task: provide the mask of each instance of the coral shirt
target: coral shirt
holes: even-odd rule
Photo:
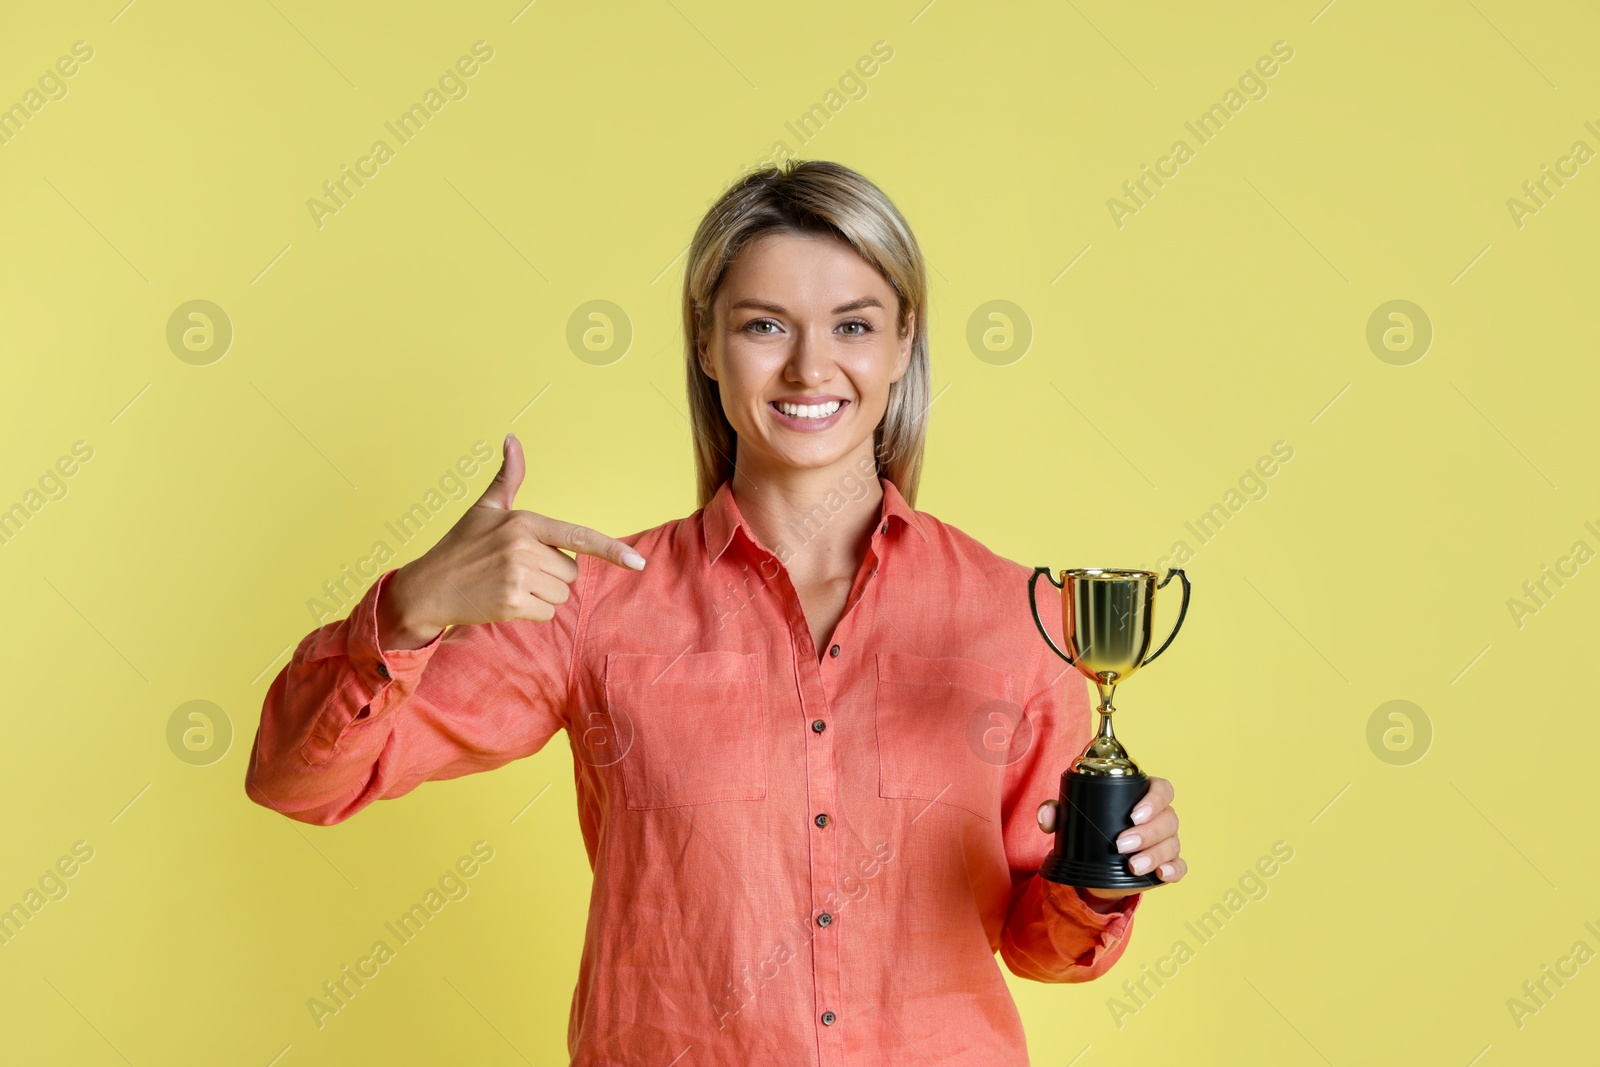
[[[705,509],[626,538],[649,562],[639,573],[581,554],[570,598],[547,624],[521,621],[455,627],[418,650],[380,651],[375,610],[387,571],[344,619],[311,632],[270,686],[245,785],[249,798],[305,823],[337,824],[377,800],[532,755],[564,728],[573,753],[578,815],[593,872],[590,917],[570,1014],[568,1046],[576,1067],[595,1065],[1025,1065],[1025,1032],[994,953],[1020,978],[1080,983],[1106,972],[1125,950],[1138,894],[1105,915],[1036,873],[1053,842],[1036,824],[1036,811],[1091,736],[1087,682],[1046,648],[1030,616],[1025,584],[1031,572],[906,502],[883,478],[883,508],[829,646],[817,650],[787,569],[750,531],[726,481]],[[1041,615],[1060,620],[1059,590],[1040,582]],[[826,503],[814,510],[811,530],[832,516]]]

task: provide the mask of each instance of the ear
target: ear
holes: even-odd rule
[[[709,353],[709,333],[702,328],[700,312],[696,311],[695,316],[696,342],[696,351],[698,362],[704,374],[713,381],[717,380],[714,363]]]
[[[898,341],[898,351],[894,374],[891,381],[896,382],[902,379],[909,368],[913,342],[916,330],[915,310],[908,312],[905,331]]]

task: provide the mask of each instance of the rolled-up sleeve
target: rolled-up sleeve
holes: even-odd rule
[[[1019,977],[1042,982],[1063,983],[1090,981],[1109,970],[1125,950],[1142,893],[1122,898],[1117,909],[1104,914],[1089,906],[1074,887],[1049,882],[1036,873],[1054,844],[1054,835],[1040,831],[1036,813],[1042,801],[1058,799],[1060,777],[1087,745],[1093,732],[1087,680],[1044,647],[1041,639],[1033,673],[1033,687],[1022,708],[1027,723],[1014,731],[1015,742],[1028,748],[1007,767],[1003,822],[1005,849],[1012,876],[1012,898],[999,949],[1006,966]],[[1059,620],[1059,592],[1040,582],[1040,616]]]
[[[394,569],[381,574],[344,619],[318,628],[303,638],[267,692],[246,775],[246,794],[253,801],[299,821],[322,825],[342,822],[377,799],[403,795],[424,781],[446,779],[493,768],[538,751],[567,721],[586,566],[580,556],[580,576],[550,622],[514,621],[453,627],[415,650],[382,650],[378,640],[377,606]]]

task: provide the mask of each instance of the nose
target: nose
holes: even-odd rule
[[[825,345],[817,342],[812,336],[810,328],[802,328],[796,332],[796,338],[791,349],[785,371],[786,380],[797,383],[808,388],[816,386],[831,379],[834,372],[834,365]]]

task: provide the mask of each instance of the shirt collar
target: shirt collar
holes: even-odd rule
[[[731,480],[725,480],[702,511],[702,523],[705,545],[709,560],[714,563],[730,544],[736,531],[742,529],[752,546],[760,543],[740,512],[732,493]],[[883,493],[877,525],[881,527],[886,523],[891,527],[905,525],[913,529],[925,542],[928,536],[915,512],[906,502],[894,483],[880,476],[879,481]]]

